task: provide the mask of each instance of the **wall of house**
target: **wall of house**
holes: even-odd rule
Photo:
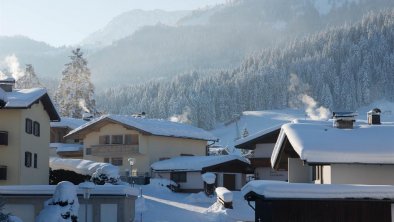
[[[246,175],[241,173],[226,173],[216,172],[217,180],[217,187],[224,187],[224,180],[223,182],[224,176],[222,175],[227,174],[234,174],[235,176],[235,188],[236,190],[240,190],[246,183]]]
[[[187,172],[186,177],[186,182],[180,182],[180,189],[193,190],[203,190],[204,188],[204,183],[202,179],[201,172]],[[158,173],[154,173],[156,174],[154,176],[157,178],[164,178],[170,180],[171,180],[171,174],[168,172],[162,172]]]
[[[304,165],[302,161],[298,158],[288,158],[288,179],[289,183],[311,183],[312,181],[312,169],[310,166]]]
[[[8,146],[0,145],[0,165],[7,166],[7,180],[0,180],[0,185],[11,185],[20,183],[20,179],[21,171],[20,167],[24,159],[20,159],[21,153],[20,149],[21,141],[25,138],[24,127],[21,129],[22,125],[21,120],[21,110],[16,110],[0,109],[0,130],[8,132]]]
[[[7,166],[7,180],[0,180],[0,185],[10,185],[23,184],[27,185],[40,184],[48,184],[49,180],[49,152],[50,130],[49,124],[50,119],[41,102],[35,104],[34,103],[30,109],[6,109],[0,110],[0,130],[8,131],[8,146],[0,146],[0,165],[4,165]],[[40,135],[38,138],[32,134],[27,134],[25,131],[25,119],[27,118],[40,123]],[[34,154],[37,154],[37,169],[33,165],[29,168],[25,166],[25,152],[27,151],[32,153],[32,165],[34,161]]]
[[[207,142],[202,140],[198,140],[178,138],[171,137],[153,136],[145,136],[147,144],[147,147],[149,147],[147,155],[149,156],[149,162],[146,170],[150,170],[150,165],[158,161],[162,158],[169,158],[179,156],[182,154],[201,156],[205,156],[206,152],[206,148]]]
[[[99,196],[91,195],[90,200],[85,200],[82,196],[78,196],[78,200],[80,204],[78,215],[78,221],[85,221],[85,203],[88,203],[88,221],[100,222],[117,221],[127,222],[133,220],[135,216],[135,204],[136,196],[130,195],[108,195],[104,194]],[[53,196],[36,194],[19,194],[15,195],[6,195],[5,200],[6,204],[2,213],[10,213],[17,216],[25,222],[34,222],[36,217],[44,207],[44,202],[51,198]]]
[[[269,143],[265,144],[256,144],[256,149],[254,151],[254,157],[264,157],[271,158],[272,153],[275,146],[275,143]]]
[[[322,174],[323,184],[331,184],[332,182],[331,170],[331,166],[321,166],[323,167],[323,171],[322,169],[323,173]]]
[[[35,104],[29,109],[23,109],[21,113],[21,120],[20,125],[21,135],[24,135],[24,139],[21,142],[21,151],[20,155],[21,163],[20,161],[21,173],[20,184],[49,184],[49,152],[50,130],[50,119],[41,102],[39,104]],[[29,118],[33,121],[39,122],[40,126],[40,136],[38,137],[31,134],[27,134],[25,131],[25,118]],[[32,153],[32,167],[26,167],[24,163],[25,153],[26,151]],[[34,154],[37,154],[37,168],[34,168],[33,161],[34,163]]]
[[[256,173],[258,177],[257,179],[266,180],[277,180],[284,181],[288,180],[288,171],[282,170],[274,170],[273,168],[269,167],[258,167],[255,169],[255,173]]]
[[[363,164],[331,164],[331,184],[357,184],[380,185],[394,185],[394,177],[390,176],[394,171],[394,165],[375,165],[367,164],[369,165]]]

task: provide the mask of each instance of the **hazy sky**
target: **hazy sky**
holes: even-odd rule
[[[24,35],[36,40],[44,41],[54,46],[68,45],[77,43],[91,33],[103,27],[114,17],[124,12],[134,9],[152,10],[157,9],[161,9],[169,11],[178,10],[188,10],[200,8],[209,5],[213,5],[225,2],[225,0],[0,0],[0,36]]]

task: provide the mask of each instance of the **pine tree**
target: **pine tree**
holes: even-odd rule
[[[43,87],[35,73],[34,68],[31,64],[26,64],[26,68],[24,73],[21,77],[16,80],[15,87],[19,89],[27,89],[39,87]]]
[[[83,113],[87,112],[97,116],[98,112],[96,109],[94,97],[94,87],[90,80],[91,73],[87,65],[87,60],[83,57],[83,53],[81,52],[80,48],[76,48],[78,49],[73,50],[70,58],[72,62],[65,64],[65,68],[62,73],[62,78],[59,86],[55,94],[55,101],[58,107],[60,114],[65,117],[82,118]]]

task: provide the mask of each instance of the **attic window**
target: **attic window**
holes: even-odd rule
[[[112,144],[123,144],[123,135],[112,135]]]
[[[102,135],[104,136],[100,136],[99,139],[99,144],[110,144],[110,136],[108,135]]]

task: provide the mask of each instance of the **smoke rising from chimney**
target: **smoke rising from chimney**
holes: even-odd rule
[[[84,99],[80,99],[79,101],[79,105],[85,112],[90,113],[90,110],[86,107],[86,103]]]
[[[185,107],[182,114],[178,115],[174,115],[168,118],[172,122],[187,123],[191,123],[190,119],[189,121],[189,116],[191,112],[191,111],[190,107]]]
[[[325,120],[329,119],[331,113],[330,110],[322,106],[318,106],[318,104],[312,97],[308,95],[309,85],[304,83],[299,79],[297,75],[292,73],[290,76],[290,84],[287,91],[291,92],[289,100],[289,106],[292,108],[298,108],[305,107],[305,111],[308,117],[313,120]]]
[[[310,119],[315,120],[328,120],[330,116],[331,113],[330,110],[322,106],[318,107],[317,106],[317,102],[311,97],[305,94],[304,95],[300,95],[301,100],[306,106],[306,110],[305,108],[306,113]]]
[[[20,78],[25,75],[24,71],[20,69],[20,64],[17,57],[16,57],[15,54],[12,55],[5,57],[4,61],[9,71],[12,75],[12,76],[16,81]]]

